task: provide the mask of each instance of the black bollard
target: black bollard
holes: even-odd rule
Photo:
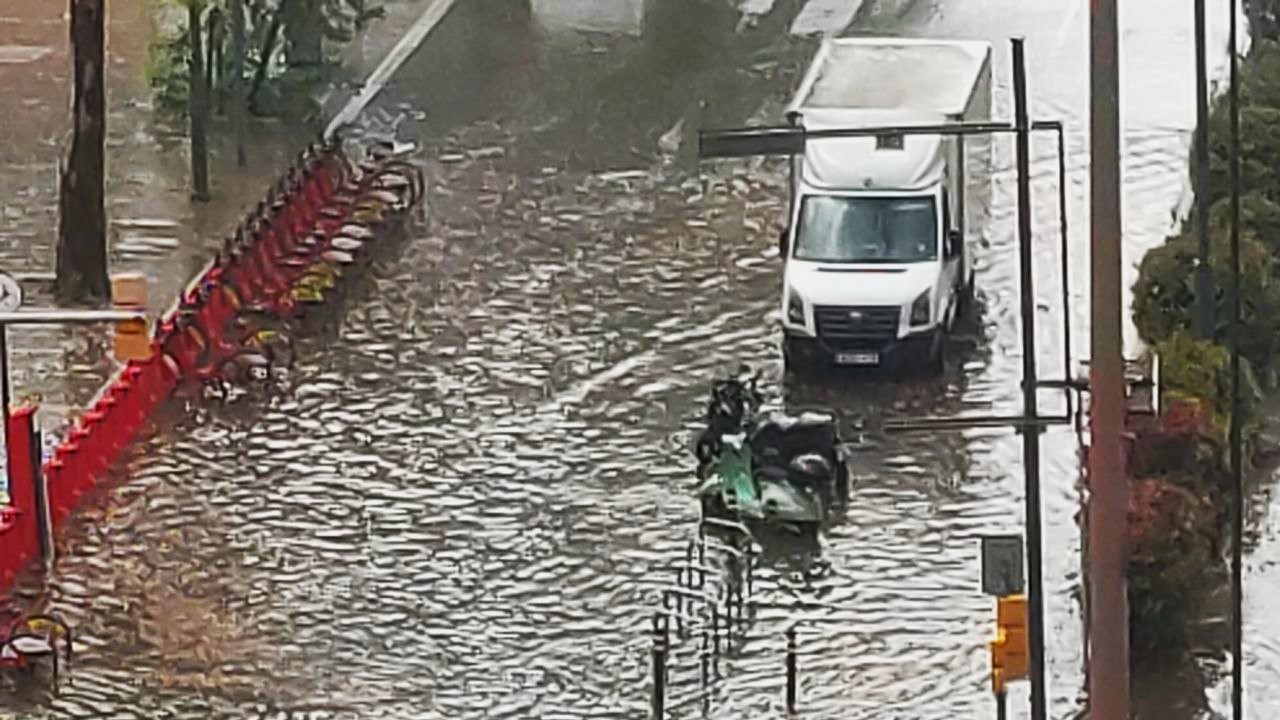
[[[712,619],[711,628],[713,639],[714,651],[717,656],[720,654],[719,619],[719,615],[718,604],[712,604],[711,610],[712,614]]]
[[[997,720],[1006,720],[1007,716],[1006,697],[1005,692],[999,692],[995,694],[996,704],[996,716]]]
[[[746,566],[745,571],[746,575],[747,591],[748,596],[753,595],[755,555],[754,544],[748,543],[746,550]]]
[[[797,686],[797,659],[795,627],[791,626],[786,632],[787,644],[786,667],[786,705],[788,714],[794,714],[796,706]]]
[[[698,547],[698,555],[699,565],[701,566],[705,565],[706,560],[707,540],[705,532],[700,528]]]
[[[684,633],[683,616],[688,603],[678,591],[675,595],[674,607],[676,622],[677,634],[683,638]],[[682,569],[677,568],[677,587],[683,587]]]
[[[666,654],[662,634],[655,633],[652,654],[653,691],[652,704],[653,716],[654,720],[665,720]]]

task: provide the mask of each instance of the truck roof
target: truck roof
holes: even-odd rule
[[[989,62],[991,49],[987,42],[892,38],[835,38],[824,40],[788,110],[804,113],[813,109],[890,109],[957,118],[963,116]]]
[[[806,143],[802,181],[816,188],[846,191],[868,189],[910,191],[925,189],[941,182],[945,175],[945,158],[940,135],[901,135],[901,148],[880,150],[876,137],[825,138]],[[943,123],[946,119],[940,114],[906,113],[899,111],[862,110],[815,110],[805,114],[806,128],[816,130],[854,126],[887,125],[910,123]]]

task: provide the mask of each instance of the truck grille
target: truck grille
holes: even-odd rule
[[[814,306],[817,335],[830,346],[845,349],[875,349],[895,340],[897,335],[901,309],[894,306]]]

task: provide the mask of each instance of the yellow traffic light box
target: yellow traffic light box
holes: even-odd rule
[[[997,632],[995,640],[990,642],[993,676],[993,684],[997,685],[997,691],[1001,690],[1004,682],[1027,678],[1029,668],[1029,650],[1027,628],[1027,604],[1025,594],[997,598]]]
[[[114,351],[116,358],[122,362],[133,360],[144,360],[150,357],[151,343],[148,334],[148,322],[140,318],[116,322],[114,340]],[[145,310],[147,299],[147,281],[144,275],[136,273],[114,275],[112,282],[113,305],[119,310]]]

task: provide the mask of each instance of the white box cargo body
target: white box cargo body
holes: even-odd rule
[[[923,358],[940,368],[944,363],[945,335],[971,296],[973,277],[969,218],[985,204],[989,183],[990,138],[982,136],[885,134],[878,136],[810,139],[802,156],[793,159],[789,223],[781,247],[786,263],[782,309],[787,366],[809,365],[818,360],[843,365],[891,365]],[[809,129],[926,126],[990,120],[991,49],[985,42],[873,38],[824,40],[788,110],[788,120]]]

